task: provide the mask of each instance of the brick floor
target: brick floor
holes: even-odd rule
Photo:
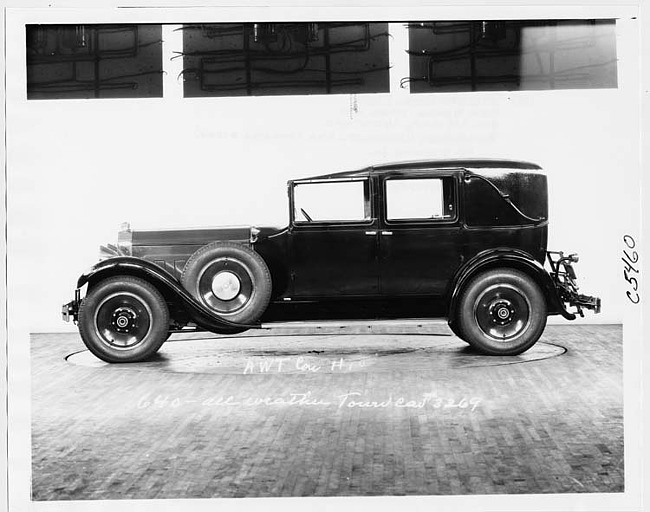
[[[84,348],[77,334],[37,334],[32,336],[32,491],[34,500],[283,496],[412,495],[623,492],[622,330],[620,326],[549,326],[539,344],[519,358],[492,358],[473,354],[442,325],[409,325],[304,328],[264,331],[237,338],[207,340],[205,336],[172,337],[154,361],[136,365],[106,365],[83,353],[64,359]]]

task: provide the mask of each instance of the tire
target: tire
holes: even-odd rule
[[[91,288],[80,305],[78,325],[82,339],[87,348],[97,357],[109,363],[128,363],[146,360],[156,353],[168,336],[169,328],[169,312],[164,298],[154,286],[142,279],[130,276],[120,276],[106,279]]]
[[[262,315],[269,304],[272,288],[270,272],[264,260],[252,250],[240,244],[223,242],[214,242],[199,249],[188,259],[182,272],[181,283],[189,293],[210,310],[220,317],[235,323],[251,324],[257,321]],[[227,328],[223,331],[244,332],[236,328]]]
[[[546,325],[547,315],[546,301],[538,285],[527,274],[513,269],[498,269],[485,272],[472,279],[465,289],[459,304],[457,315],[458,328],[462,338],[477,350],[490,355],[517,355],[531,348],[537,341],[543,332]]]
[[[466,343],[468,343],[465,339],[464,340],[457,324],[459,322],[453,323],[455,324],[449,323],[448,325],[453,334],[462,341]]]
[[[223,327],[218,330],[219,331],[216,330],[212,331],[217,334],[226,335],[232,335],[239,334],[245,332],[249,330],[248,328],[240,327]]]

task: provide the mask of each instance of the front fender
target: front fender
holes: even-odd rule
[[[514,249],[498,248],[482,252],[478,254],[459,269],[454,278],[448,294],[448,302],[449,306],[448,315],[450,326],[454,327],[456,312],[463,289],[472,278],[481,272],[501,267],[512,268],[525,272],[539,285],[546,299],[549,313],[558,313],[568,320],[575,320],[575,315],[566,311],[551,277],[541,264],[526,252]]]
[[[211,331],[217,331],[229,328],[259,328],[258,324],[246,324],[234,323],[215,314],[187,292],[174,276],[154,263],[139,258],[127,256],[120,256],[101,261],[82,274],[77,281],[77,289],[88,283],[90,287],[95,283],[105,278],[123,275],[128,275],[142,278],[158,288],[164,295],[171,296],[185,309],[192,320],[202,328]]]

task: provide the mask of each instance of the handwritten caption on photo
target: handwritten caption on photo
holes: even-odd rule
[[[371,364],[370,358],[360,359],[348,359],[340,358],[328,359],[298,356],[299,357],[286,357],[250,358],[246,360],[242,373],[247,374],[280,373],[298,372],[309,373],[321,373],[350,372],[364,368]]]
[[[230,407],[234,408],[287,406],[302,407],[330,407],[338,409],[386,409],[390,408],[403,409],[448,409],[466,410],[472,412],[480,405],[482,399],[478,397],[464,397],[456,398],[439,396],[434,393],[425,393],[416,398],[412,398],[390,394],[379,399],[367,397],[364,393],[353,391],[325,398],[316,396],[311,391],[300,393],[289,393],[279,396],[250,396],[238,397],[233,395],[199,398],[163,395],[145,396],[139,399],[137,403],[137,409],[173,409],[188,406],[211,407]]]
[[[626,291],[627,298],[634,304],[638,304],[641,299],[639,287],[640,263],[640,254],[635,250],[636,244],[635,240],[631,235],[627,234],[623,236],[623,241],[630,252],[626,249],[623,250],[623,255],[621,259],[624,265],[623,270],[623,276],[628,285],[628,289]]]

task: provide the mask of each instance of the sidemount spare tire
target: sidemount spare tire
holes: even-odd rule
[[[272,288],[270,272],[264,260],[250,248],[240,244],[225,242],[214,242],[200,248],[187,260],[181,275],[181,283],[189,293],[216,315],[232,322],[248,324],[256,322],[262,315],[269,304]]]
[[[156,352],[168,337],[169,327],[169,314],[167,304],[160,292],[150,283],[139,278],[131,276],[117,276],[102,280],[90,289],[80,305],[78,325],[82,340],[89,350],[97,357],[109,363],[126,363],[146,360]]]
[[[517,355],[531,348],[541,336],[545,328],[547,319],[547,307],[545,298],[539,286],[530,276],[518,270],[507,268],[502,268],[484,272],[473,278],[465,288],[458,307],[456,320],[461,338],[479,351],[492,355]]]

